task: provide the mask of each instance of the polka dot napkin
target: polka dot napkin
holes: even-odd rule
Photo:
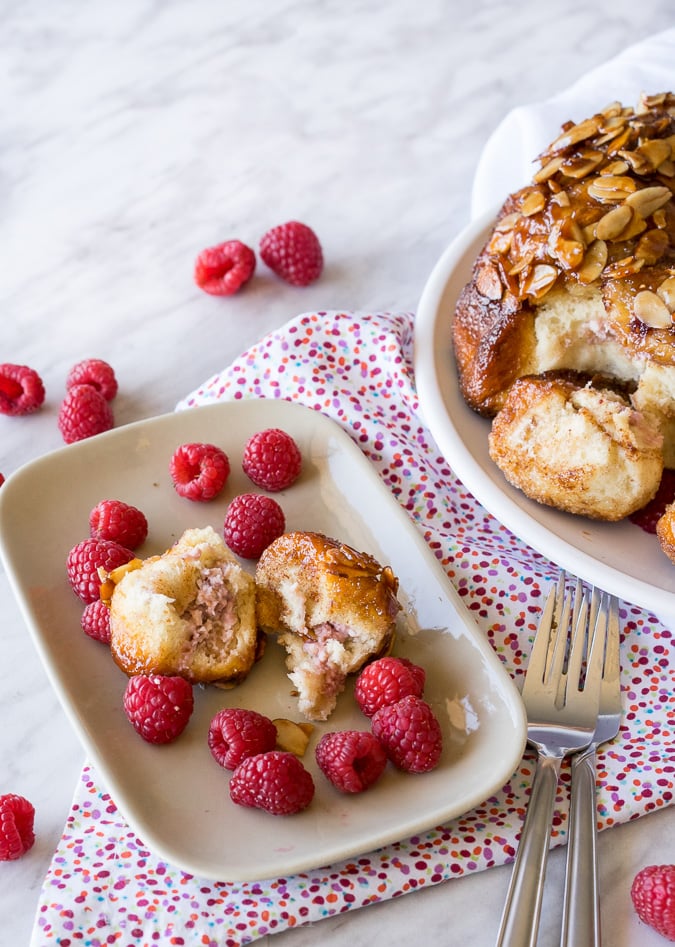
[[[128,827],[90,765],[84,769],[63,834],[44,883],[34,929],[33,947],[51,944],[128,947],[151,944],[238,947],[270,933],[377,902],[513,859],[534,770],[535,755],[529,751],[505,787],[477,808],[452,822],[354,859],[293,876],[242,883],[215,883],[187,874],[158,859]],[[426,539],[510,673],[517,679],[524,673],[545,589],[558,573],[554,565],[524,545],[485,511],[455,477],[419,418],[412,364],[413,317],[409,314],[317,312],[302,315],[260,342],[180,404],[181,410],[223,399],[280,398],[300,402],[331,417],[354,438]],[[671,804],[675,777],[675,651],[672,632],[643,610],[623,604],[622,681],[625,713],[620,735],[598,753],[598,815],[603,829]],[[554,842],[566,841],[569,770],[565,765],[557,797]]]

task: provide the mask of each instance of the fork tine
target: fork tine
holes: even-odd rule
[[[547,597],[543,611],[539,621],[538,627],[528,664],[528,668],[524,683],[524,689],[533,685],[541,686],[547,678],[547,671],[550,664],[550,655],[551,645],[555,643],[555,638],[550,634],[554,625],[556,613],[560,604],[559,585],[551,588]],[[544,641],[546,646],[542,647]]]
[[[620,641],[619,608],[618,601],[614,596],[608,595],[608,615],[607,638],[603,679],[609,683],[616,683],[620,676]]]
[[[605,659],[605,649],[607,640],[608,612],[607,606],[601,608],[601,595],[594,587],[592,595],[588,629],[588,650],[584,688],[596,687],[599,696],[600,685],[603,677],[603,667]]]
[[[561,571],[557,589],[556,610],[554,618],[556,633],[550,646],[552,650],[547,677],[548,682],[560,681],[566,657],[568,630],[570,626],[571,601],[570,596],[566,589],[566,574]]]

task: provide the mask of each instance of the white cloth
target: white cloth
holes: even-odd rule
[[[635,44],[614,58],[589,72],[564,91],[549,99],[516,108],[509,112],[487,141],[478,164],[473,184],[471,212],[474,219],[499,205],[509,193],[527,184],[535,171],[535,159],[557,135],[562,124],[568,120],[579,122],[613,101],[619,101],[624,105],[635,105],[643,92],[650,94],[675,90],[675,27]]]

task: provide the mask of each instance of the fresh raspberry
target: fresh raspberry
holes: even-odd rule
[[[387,656],[379,659],[367,665],[361,672],[356,681],[354,693],[356,701],[364,714],[370,717],[382,707],[396,702],[404,697],[411,695],[422,698],[425,682],[425,670],[404,658]]]
[[[277,738],[277,730],[271,719],[256,711],[240,708],[227,708],[218,712],[211,722],[208,734],[208,745],[215,760],[226,769],[234,770],[242,760],[250,756],[274,750]]]
[[[114,417],[109,403],[99,391],[90,385],[80,384],[71,388],[66,395],[60,407],[58,418],[58,426],[64,440],[68,444],[87,438],[111,429],[114,424]]]
[[[358,793],[367,789],[379,779],[386,767],[387,755],[381,744],[372,733],[353,730],[326,733],[318,743],[315,753],[317,764],[326,777],[341,791],[347,793]]]
[[[83,630],[88,636],[105,644],[109,644],[111,639],[110,622],[110,610],[109,606],[99,599],[85,605],[81,618],[81,626]]]
[[[260,242],[260,255],[264,262],[281,278],[291,284],[298,286],[307,286],[319,277],[323,268],[323,258],[322,249],[316,234],[307,226],[296,221],[291,221],[268,230]]]
[[[45,391],[43,383],[39,375],[28,366],[5,363],[0,365],[0,413],[13,416],[24,415],[35,411],[44,403]]]
[[[631,889],[631,898],[635,909],[640,919],[670,941],[675,941],[675,865],[654,865],[643,868],[635,877]]]
[[[237,496],[229,503],[224,524],[224,539],[231,550],[243,558],[250,559],[258,558],[267,546],[285,531],[285,518],[282,508],[274,499],[261,494],[246,493]]]
[[[226,296],[234,294],[252,277],[256,266],[255,252],[239,240],[230,240],[203,250],[196,259],[194,276],[195,281],[200,288],[211,295]]]
[[[33,845],[35,840],[34,827],[35,809],[29,801],[20,795],[9,793],[0,796],[0,861],[16,860],[28,851]]]
[[[89,538],[78,543],[68,553],[66,564],[68,579],[75,593],[87,604],[98,599],[101,580],[98,571],[99,567],[108,572],[133,559],[133,552],[114,541]]]
[[[177,493],[182,497],[193,501],[206,502],[213,500],[224,487],[230,472],[229,458],[218,446],[204,443],[188,443],[178,447],[171,458],[169,467],[172,480]]]
[[[66,378],[66,389],[69,390],[78,384],[86,384],[92,386],[102,394],[105,399],[109,401],[115,398],[118,390],[118,383],[113,368],[106,362],[100,359],[90,358],[76,363],[71,369]]]
[[[3,474],[1,472],[0,474],[0,487],[5,482],[5,478]]]
[[[105,539],[117,542],[121,545],[131,550],[135,549],[143,543],[147,537],[148,525],[145,515],[137,508],[119,500],[113,499],[108,499],[99,502],[91,511],[89,517],[90,535],[94,538]]]
[[[273,750],[269,752],[257,754],[243,760],[235,770],[230,781],[230,796],[233,802],[242,806],[261,809],[275,815],[287,815],[296,813],[306,808],[313,799],[315,788],[311,774],[307,771],[300,760],[292,753]]]
[[[181,676],[137,675],[130,678],[126,687],[123,702],[125,712],[132,725],[145,741],[155,744],[165,744],[174,740],[183,732],[192,714],[194,703],[192,685]]]
[[[393,704],[386,705],[376,712],[372,718],[372,732],[382,744],[388,756],[397,767],[410,773],[422,773],[434,769],[438,763],[442,752],[442,735],[440,725],[431,708],[425,701],[418,697],[410,695]]]
[[[272,492],[280,491],[290,486],[297,478],[301,471],[302,460],[300,451],[292,436],[279,428],[271,428],[256,433],[249,438],[244,447],[242,466],[245,473],[257,486]]]

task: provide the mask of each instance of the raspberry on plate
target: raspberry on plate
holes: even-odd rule
[[[224,524],[224,539],[230,549],[243,558],[250,559],[258,558],[269,544],[283,534],[285,527],[285,517],[281,506],[273,499],[261,494],[246,493],[236,496],[228,506]]]
[[[99,391],[108,402],[116,396],[118,389],[118,383],[113,369],[108,363],[100,359],[89,358],[76,363],[70,370],[66,379],[66,389],[69,390],[79,384],[87,384]]]
[[[631,898],[635,909],[640,919],[670,941],[675,941],[675,864],[669,865],[656,865],[648,866],[640,870],[635,877],[631,889]]]
[[[352,730],[325,733],[318,744],[315,753],[317,764],[324,774],[336,788],[346,793],[359,793],[369,788],[380,778],[386,766],[388,756],[381,744],[372,733]]]
[[[196,259],[194,276],[195,281],[202,290],[212,295],[225,296],[234,294],[252,277],[256,266],[255,252],[239,240],[230,240],[203,250]]]
[[[35,840],[34,827],[35,810],[32,804],[22,796],[12,793],[0,795],[0,861],[16,860],[28,851],[33,845]]]
[[[170,461],[169,470],[176,491],[181,497],[198,502],[207,502],[212,500],[222,491],[230,472],[229,460],[224,451],[215,445],[204,443],[189,443],[178,446]]]
[[[396,702],[404,697],[411,695],[422,697],[426,677],[424,669],[403,658],[388,656],[371,662],[361,672],[356,680],[354,694],[359,707],[366,716],[372,717],[374,713],[382,707]]]
[[[87,384],[80,384],[72,387],[67,393],[61,404],[58,416],[58,426],[64,440],[68,444],[93,436],[111,429],[114,425],[114,416],[109,403],[97,389]]]
[[[66,562],[67,576],[73,590],[87,604],[97,600],[102,582],[98,571],[99,567],[109,572],[134,558],[132,551],[113,541],[90,538],[78,543],[69,551]]]
[[[230,797],[234,803],[245,807],[258,808],[274,815],[288,815],[297,813],[306,808],[314,798],[315,788],[311,774],[307,771],[300,760],[291,752],[272,751],[258,754],[245,758],[234,771],[230,781]]]
[[[287,488],[297,479],[301,472],[302,460],[300,450],[291,435],[279,428],[270,428],[253,434],[245,444],[242,463],[243,470],[256,485],[273,493]]]
[[[192,686],[188,681],[179,676],[147,675],[135,675],[129,679],[125,692],[123,702],[125,713],[136,731],[148,742],[155,744],[166,744],[176,739],[184,730],[193,711],[194,702]]]
[[[208,734],[208,745],[215,760],[226,769],[234,770],[245,757],[270,751],[275,749],[277,737],[276,725],[270,719],[259,712],[242,708],[225,708],[217,713],[211,721]]]
[[[35,411],[44,403],[45,391],[43,383],[37,372],[28,366],[6,363],[2,363],[0,367],[0,413],[13,416],[24,415]]]
[[[272,228],[260,240],[260,255],[263,260],[280,278],[293,285],[306,286],[318,279],[323,269],[323,255],[321,245],[314,231],[305,224],[295,221],[291,221]]]
[[[89,517],[90,535],[95,538],[115,541],[129,549],[134,550],[144,542],[147,537],[148,529],[147,519],[141,510],[120,500],[112,499],[107,499],[99,502],[91,511]]]
[[[416,696],[410,695],[393,704],[386,705],[376,712],[372,718],[372,732],[382,744],[389,758],[399,768],[410,773],[420,773],[427,772],[435,768],[439,762],[442,750],[442,732],[438,721],[428,703]]]
[[[110,610],[109,606],[99,599],[87,604],[83,610],[81,618],[81,626],[83,630],[88,636],[105,644],[109,644],[111,639],[110,622]]]

